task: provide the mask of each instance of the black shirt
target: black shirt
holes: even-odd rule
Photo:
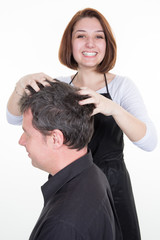
[[[42,186],[42,191],[44,198],[44,206],[40,216],[30,236],[30,240],[102,240],[108,240],[119,239],[115,237],[116,225],[114,213],[114,208],[112,203],[112,199],[108,182],[105,176],[102,172],[93,162],[90,151],[89,153],[70,164],[55,175],[50,177],[47,183]]]

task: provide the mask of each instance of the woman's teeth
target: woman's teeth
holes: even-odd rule
[[[95,56],[96,54],[96,52],[83,52],[83,55],[88,56]]]

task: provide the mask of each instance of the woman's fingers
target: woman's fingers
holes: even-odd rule
[[[89,95],[89,98],[79,101],[79,104],[83,105],[88,104],[89,104],[93,103],[95,106],[95,108],[92,115],[94,115],[98,113],[101,113],[107,116],[113,115],[112,114],[114,110],[115,106],[115,105],[113,101],[94,91],[85,87],[79,90],[79,94],[84,95]]]
[[[92,90],[87,88],[82,88],[79,90],[79,94],[83,95],[87,95],[90,97],[84,100],[79,101],[80,104],[82,105],[94,103],[96,105],[98,105],[100,100],[99,98],[100,96],[99,94]]]
[[[44,86],[50,84],[45,80],[54,81],[51,77],[43,73],[36,73],[34,74],[30,74],[23,77],[17,82],[16,86],[19,90],[20,92],[25,91],[28,95],[29,91],[26,88],[27,85],[30,85],[35,91],[39,91],[40,89],[37,83],[39,83],[43,85]]]

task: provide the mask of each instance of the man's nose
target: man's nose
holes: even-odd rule
[[[24,133],[23,133],[20,138],[18,143],[23,146],[25,146],[25,140]]]

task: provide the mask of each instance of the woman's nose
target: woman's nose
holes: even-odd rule
[[[90,37],[88,37],[86,43],[87,47],[91,48],[95,46],[94,39]]]

